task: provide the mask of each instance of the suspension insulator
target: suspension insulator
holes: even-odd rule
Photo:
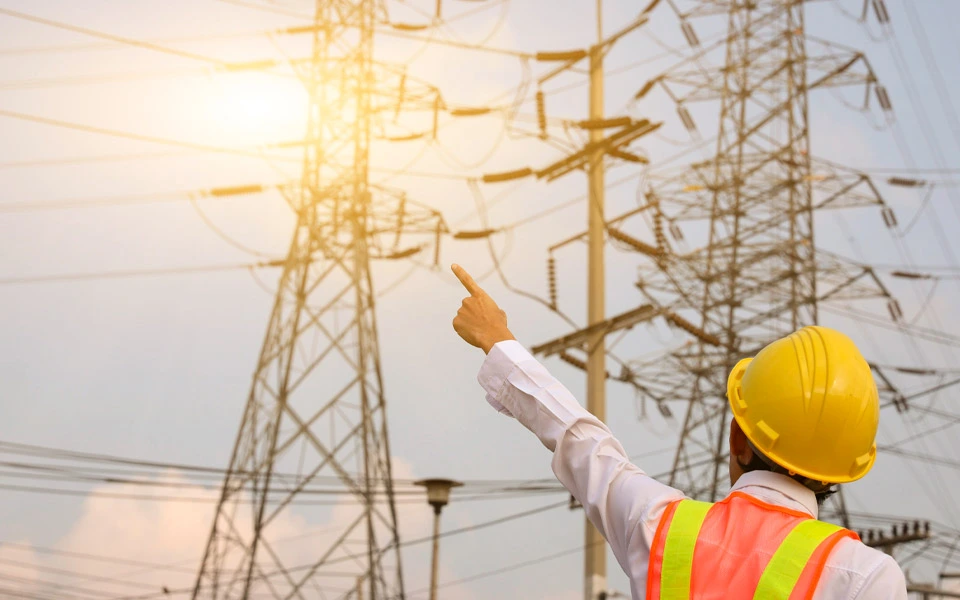
[[[541,139],[546,139],[547,135],[547,125],[545,107],[545,96],[541,89],[536,92],[536,104],[537,116]]]
[[[890,298],[887,304],[888,310],[894,322],[900,322],[903,315],[902,310],[900,306],[898,301],[894,298]]]
[[[677,106],[677,111],[680,118],[683,124],[688,131],[692,132],[696,132],[697,128],[689,112],[684,105],[681,104]]]
[[[639,100],[646,96],[650,91],[660,80],[660,77],[647,81],[641,89],[635,94],[634,99]]]
[[[675,240],[679,242],[684,240],[682,229],[674,222],[670,222],[669,228],[671,235]]]
[[[663,223],[663,215],[658,204],[655,208],[653,216],[653,222],[654,235],[659,256],[657,258],[657,264],[662,268],[666,265],[666,256],[670,249],[664,232]]]
[[[892,104],[888,93],[885,87],[881,85],[877,85],[875,91],[878,101],[882,109],[887,112],[892,112]]]
[[[436,228],[435,235],[434,258],[434,267],[439,266],[440,262],[440,252],[441,238],[443,231],[443,221],[438,221]]]
[[[896,176],[888,177],[887,183],[892,186],[905,187],[912,188],[923,187],[927,185],[927,181],[922,179],[908,178]]]
[[[556,272],[555,257],[549,256],[547,264],[547,269],[548,287],[550,307],[552,310],[556,311],[558,306],[557,297]]]
[[[654,223],[654,235],[658,249],[661,253],[665,253],[668,249],[668,246],[663,226],[663,215],[658,205],[653,215]]]
[[[399,82],[398,87],[397,102],[395,110],[395,117],[399,114],[401,110],[405,100],[406,73],[402,73]]]
[[[890,18],[884,0],[873,0],[873,6],[878,22],[882,24],[886,24],[890,22]]]
[[[886,205],[882,210],[882,217],[885,224],[889,228],[895,228],[898,224],[896,216],[892,208]]]
[[[700,42],[693,28],[688,21],[684,20],[681,24],[681,28],[684,35],[687,41],[690,46],[695,48],[699,46]]]

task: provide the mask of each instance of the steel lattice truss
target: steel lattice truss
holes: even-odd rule
[[[722,493],[727,424],[726,377],[739,358],[800,327],[818,322],[818,304],[835,300],[887,298],[887,292],[868,266],[857,265],[817,249],[814,228],[814,211],[884,203],[867,177],[815,160],[810,153],[808,92],[819,87],[858,84],[869,90],[876,81],[863,56],[808,37],[805,30],[803,1],[788,0],[699,2],[683,18],[724,12],[728,20],[723,69],[706,69],[702,64],[718,47],[708,48],[655,80],[681,107],[690,102],[718,99],[721,107],[715,157],[659,179],[648,192],[657,237],[653,265],[642,269],[638,286],[650,302],[693,334],[694,342],[654,362],[630,364],[633,377],[659,402],[679,400],[687,404],[670,482],[692,496],[714,500]],[[692,251],[681,254],[672,249],[663,232],[665,222],[676,237],[682,237],[681,222],[701,221],[703,233]]]
[[[348,596],[361,587],[365,598],[403,598],[403,589],[384,397],[370,267],[370,259],[406,257],[418,249],[397,246],[406,234],[439,234],[443,224],[436,212],[419,208],[402,194],[368,184],[369,145],[382,126],[380,114],[392,120],[407,104],[420,102],[433,92],[414,89],[400,71],[373,63],[373,37],[376,3],[371,0],[317,0],[313,55],[300,74],[310,87],[310,109],[300,196],[289,199],[298,217],[214,521],[194,591],[194,598],[315,598]],[[284,537],[319,525],[323,534],[292,545]],[[323,480],[331,495],[306,497],[302,491]]]
[[[803,0],[675,0],[669,3],[680,18],[684,33],[696,51],[689,58],[643,85],[636,99],[658,91],[672,99],[687,130],[698,130],[688,107],[702,101],[720,101],[715,153],[710,159],[671,170],[650,171],[643,206],[607,221],[607,237],[616,244],[646,256],[636,285],[645,298],[641,307],[533,348],[538,354],[555,355],[582,369],[585,363],[570,350],[586,351],[588,335],[618,331],[658,317],[690,335],[688,343],[649,360],[620,362],[620,373],[608,371],[608,377],[628,383],[670,416],[677,407],[685,416],[669,482],[693,497],[715,501],[725,486],[727,408],[726,377],[737,361],[800,327],[819,322],[819,306],[853,301],[886,304],[896,320],[900,309],[869,265],[859,264],[817,248],[814,215],[820,210],[880,207],[889,225],[894,218],[868,175],[811,156],[808,93],[819,88],[857,85],[865,91],[865,105],[875,95],[882,110],[890,110],[888,97],[862,54],[813,37],[806,32]],[[702,47],[691,24],[693,18],[727,16],[726,31],[719,41]],[[907,400],[882,369],[874,367],[883,403],[903,409]],[[643,217],[654,239],[642,239],[629,231],[632,219]],[[848,523],[840,494],[829,516]],[[551,251],[583,237],[583,233],[553,246]]]

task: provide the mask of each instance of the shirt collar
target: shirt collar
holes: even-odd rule
[[[788,476],[767,471],[758,470],[744,473],[732,487],[731,492],[739,490],[752,495],[750,488],[763,488],[775,492],[774,498],[769,498],[770,494],[763,494],[765,500],[778,504],[782,504],[777,495],[784,497],[802,506],[804,510],[816,518],[818,517],[818,506],[815,493],[800,483]]]

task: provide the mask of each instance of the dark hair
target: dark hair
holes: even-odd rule
[[[738,456],[736,460],[738,464],[744,472],[758,471],[760,470],[772,472],[785,475],[799,482],[809,489],[815,494],[818,507],[822,507],[825,501],[831,496],[837,492],[837,489],[831,484],[810,479],[798,474],[790,475],[788,470],[778,465],[763,455],[754,448],[752,444],[749,445],[753,453],[749,463],[742,463]]]

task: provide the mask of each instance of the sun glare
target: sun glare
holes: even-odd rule
[[[289,141],[303,135],[303,124],[306,111],[306,94],[299,82],[262,74],[238,74],[215,80],[209,103],[208,111],[212,121],[230,141],[241,143],[262,143]]]

